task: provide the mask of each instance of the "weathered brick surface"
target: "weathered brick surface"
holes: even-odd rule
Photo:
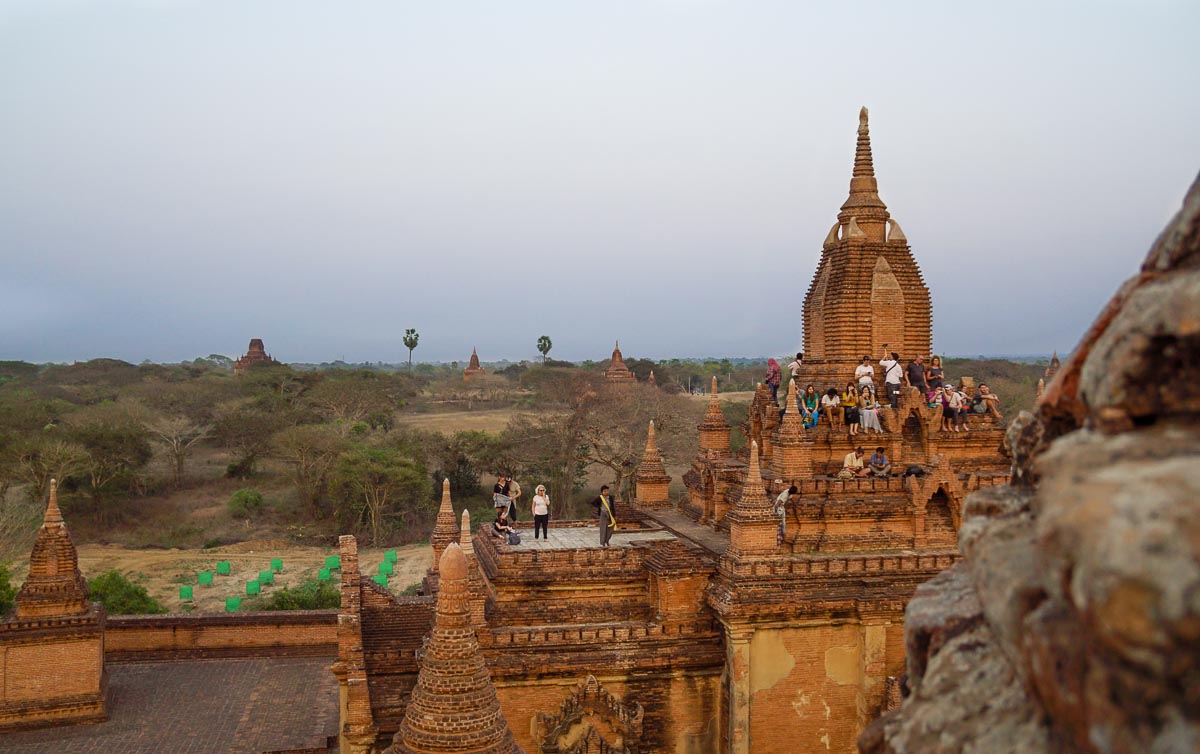
[[[242,754],[312,748],[320,751],[337,731],[337,684],[328,668],[331,658],[221,660],[119,665],[109,668],[109,720],[102,723],[5,734],[0,734],[0,751],[11,754]]]
[[[337,610],[318,610],[314,611],[288,611],[109,617],[105,633],[105,657],[108,662],[139,662],[238,657],[277,657],[330,656],[336,652],[336,632]]]

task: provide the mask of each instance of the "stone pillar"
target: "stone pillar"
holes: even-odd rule
[[[858,728],[862,729],[877,716],[880,710],[887,678],[886,657],[886,638],[887,622],[865,623],[861,626],[862,638],[862,652],[858,706],[859,711]]]
[[[726,626],[727,667],[729,688],[728,698],[729,702],[729,754],[750,754],[751,750],[750,734],[751,730],[750,642],[753,634],[753,628]]]

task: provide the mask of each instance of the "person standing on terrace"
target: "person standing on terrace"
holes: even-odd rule
[[[600,534],[601,547],[608,547],[616,525],[615,512],[615,502],[610,495],[608,485],[603,485],[600,490],[600,494],[595,499],[591,501],[591,505],[597,509]]]
[[[887,344],[884,345],[885,353],[884,358],[879,362],[884,371],[884,381],[885,395],[889,405],[893,407],[898,406],[903,376],[903,368],[899,362],[899,355],[895,352],[887,353]]]
[[[544,485],[539,484],[535,490],[535,495],[532,500],[531,507],[534,520],[535,540],[538,539],[539,527],[544,538],[548,540],[548,521],[550,517],[550,513],[549,506],[550,500]]]

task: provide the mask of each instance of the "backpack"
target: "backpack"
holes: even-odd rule
[[[519,545],[521,542],[521,538],[518,532],[509,532],[507,537],[509,545]]]

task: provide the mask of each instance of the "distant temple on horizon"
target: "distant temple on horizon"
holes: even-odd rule
[[[463,370],[463,376],[464,382],[474,376],[486,374],[486,370],[481,366],[476,348],[473,347],[468,366]]]
[[[624,363],[622,354],[619,348],[619,341],[616,341],[610,360],[610,364],[604,371],[604,376],[607,381],[614,383],[633,383],[637,382],[636,376]]]
[[[235,361],[233,369],[235,375],[241,375],[246,373],[254,363],[277,363],[270,355],[265,352],[265,348],[263,340],[259,338],[251,338],[247,353]]]

